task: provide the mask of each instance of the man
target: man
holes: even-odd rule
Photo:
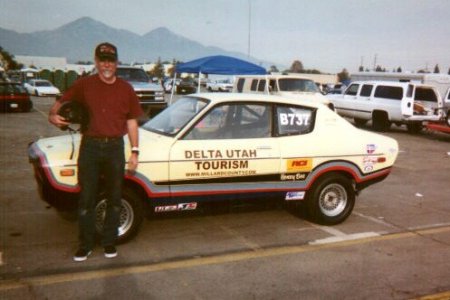
[[[119,220],[121,207],[122,185],[125,170],[124,135],[128,134],[132,152],[128,161],[128,172],[134,172],[138,165],[138,124],[137,120],[143,113],[136,95],[131,85],[125,81],[117,77],[115,73],[117,68],[118,60],[117,48],[109,43],[100,43],[95,50],[95,62],[97,74],[79,79],[73,85],[52,107],[49,114],[49,122],[60,128],[69,125],[64,118],[56,113],[64,101],[77,101],[84,105],[89,113],[89,123],[86,129],[83,129],[78,161],[78,183],[80,187],[80,193],[78,213],[79,219],[79,247],[73,258],[76,261],[84,261],[91,253],[95,244],[95,206],[100,192],[104,192],[107,200],[107,206],[101,243],[104,248],[104,257],[111,258],[117,256],[115,244],[118,233]]]

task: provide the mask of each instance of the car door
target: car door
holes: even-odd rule
[[[360,85],[361,84],[355,83],[354,83],[349,85],[349,86],[342,95],[335,95],[331,97],[330,98],[330,99],[333,103],[336,110],[339,114],[343,116],[352,118],[354,115],[354,106],[357,99],[358,92]]]
[[[357,96],[354,100],[353,105],[353,118],[357,119],[368,120],[372,118],[372,112],[374,108],[373,99],[372,93],[374,85],[372,84],[362,84],[359,90],[359,94]]]
[[[187,134],[174,143],[170,151],[170,160],[169,171],[171,195],[176,196],[206,194],[212,195],[245,192],[262,192],[270,190],[270,181],[279,176],[280,156],[277,141],[272,136],[272,107],[268,104],[251,103],[239,102],[219,105],[210,110],[191,129]]]

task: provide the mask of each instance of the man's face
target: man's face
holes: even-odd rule
[[[115,79],[115,74],[117,67],[117,61],[106,59],[107,60],[103,59],[97,58],[95,60],[98,73],[101,79],[107,82],[109,82]]]

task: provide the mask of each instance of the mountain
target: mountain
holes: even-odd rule
[[[20,33],[10,30],[0,28],[0,46],[13,55],[44,56],[66,57],[69,62],[86,61],[92,61],[95,46],[101,42],[106,41],[114,43],[118,48],[120,60],[125,63],[155,61],[159,58],[169,61],[176,59],[180,61],[186,61],[210,55],[228,55],[260,64],[261,60],[253,58],[248,59],[246,54],[228,51],[215,47],[208,47],[172,32],[166,28],[162,27],[153,30],[142,36],[126,30],[116,29],[88,17],[84,17],[53,30],[39,31],[31,33]],[[263,65],[270,65],[270,62],[262,62]]]

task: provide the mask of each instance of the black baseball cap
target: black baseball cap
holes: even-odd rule
[[[104,42],[96,46],[95,52],[95,56],[101,60],[105,60],[116,61],[118,60],[118,56],[117,49],[113,44],[105,42]]]

